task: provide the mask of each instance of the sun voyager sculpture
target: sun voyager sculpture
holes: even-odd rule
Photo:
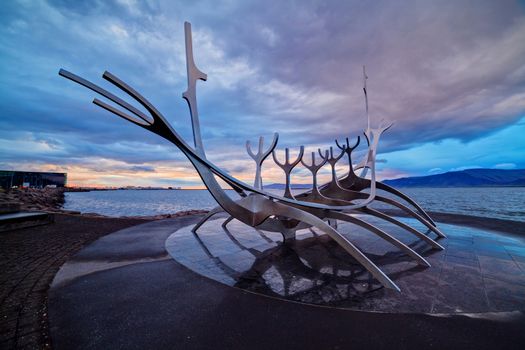
[[[188,88],[181,96],[188,102],[193,131],[193,147],[184,141],[166,119],[147,99],[117,77],[106,71],[102,77],[131,97],[146,110],[147,114],[108,91],[68,71],[60,69],[60,75],[88,88],[115,104],[111,105],[97,98],[93,99],[94,104],[173,143],[190,161],[200,176],[207,189],[218,203],[218,207],[212,210],[192,229],[196,233],[200,226],[215,214],[225,212],[229,215],[224,224],[234,219],[257,229],[281,233],[284,241],[294,239],[296,231],[306,228],[314,228],[328,235],[385,287],[400,292],[399,287],[370,259],[350,241],[351,234],[343,234],[337,230],[337,220],[360,226],[395,246],[423,266],[430,266],[427,260],[407,245],[383,230],[365,221],[362,217],[371,216],[397,226],[437,250],[445,249],[435,240],[429,236],[431,232],[438,238],[446,237],[426,212],[412,199],[398,190],[376,180],[375,160],[380,137],[393,124],[383,124],[375,128],[370,127],[366,89],[366,75],[364,70],[364,88],[368,125],[364,133],[369,149],[360,162],[353,166],[352,152],[360,143],[359,136],[353,145],[348,139],[343,143],[335,142],[335,146],[324,151],[318,150],[319,159],[313,151],[309,162],[304,158],[304,146],[299,147],[299,155],[292,162],[286,147],[283,163],[279,159],[276,150],[278,134],[274,134],[271,145],[264,151],[264,139],[260,136],[257,153],[253,153],[249,140],[246,144],[247,151],[256,164],[255,180],[253,187],[235,178],[207,159],[202,141],[197,104],[196,85],[198,80],[206,81],[207,75],[196,67],[193,56],[191,25],[185,22],[185,39]],[[284,171],[285,189],[283,196],[263,190],[261,172],[263,163],[271,154],[275,163]],[[312,173],[312,189],[296,195],[292,193],[290,175],[293,169],[300,164]],[[399,209],[428,228],[427,232],[422,232],[409,225],[370,206],[373,201],[384,203]],[[317,172],[327,164],[331,167],[331,181],[320,186],[317,182]],[[338,177],[335,164],[346,155],[349,164],[348,173]],[[217,178],[226,182],[239,196],[237,200],[231,198],[219,185]],[[377,189],[390,193],[389,197],[380,196]],[[405,204],[396,199],[404,200]]]

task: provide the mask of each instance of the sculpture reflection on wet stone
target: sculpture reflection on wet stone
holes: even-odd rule
[[[343,234],[337,230],[337,220],[351,223],[362,227],[397,247],[421,265],[431,266],[426,260],[411,248],[383,230],[363,220],[363,214],[376,217],[403,228],[406,232],[414,235],[435,249],[443,250],[442,246],[428,235],[431,231],[439,237],[445,237],[425,211],[414,201],[402,193],[376,180],[375,159],[380,136],[392,125],[383,125],[372,129],[369,122],[364,134],[368,143],[368,151],[360,163],[353,168],[351,154],[360,142],[360,138],[352,147],[348,139],[342,145],[336,141],[339,154],[331,147],[323,153],[319,150],[320,161],[316,161],[316,152],[311,153],[311,163],[305,162],[303,146],[294,162],[290,162],[289,149],[285,149],[285,161],[281,164],[275,151],[278,141],[277,132],[269,148],[263,152],[264,138],[259,138],[258,153],[253,153],[249,141],[246,145],[248,153],[256,161],[256,173],[253,187],[231,176],[207,159],[205,153],[201,136],[196,95],[196,80],[206,80],[207,76],[196,67],[193,56],[191,25],[185,22],[186,57],[188,80],[188,87],[183,96],[189,107],[193,130],[194,148],[186,143],[154,106],[134,89],[109,72],[104,72],[103,77],[138,102],[149,114],[145,113],[108,91],[76,75],[61,69],[59,74],[94,91],[116,105],[111,105],[97,98],[93,99],[94,104],[170,141],[183,152],[196,169],[206,187],[219,205],[194,227],[194,233],[209,217],[223,211],[230,215],[226,222],[235,219],[258,229],[281,233],[284,240],[293,239],[297,230],[305,228],[314,228],[326,234],[344,249],[375,278],[385,287],[399,291],[398,286],[350,241],[351,233]],[[270,155],[285,174],[286,186],[284,196],[263,191],[261,175],[262,164]],[[416,219],[428,228],[428,232],[422,232],[384,213],[369,206],[374,200],[397,207]],[[313,188],[309,191],[293,196],[290,185],[290,173],[300,163],[312,173]],[[317,173],[328,162],[332,171],[331,181],[325,185],[317,186]],[[335,166],[345,154],[349,163],[348,175],[337,177]],[[223,180],[237,192],[239,199],[235,200],[228,196],[218,183],[216,178]],[[412,208],[391,198],[377,195],[377,188],[406,201]],[[364,90],[368,117],[368,103],[366,95],[366,73]],[[360,176],[355,173],[355,169],[362,169]],[[370,179],[365,178],[370,170]]]

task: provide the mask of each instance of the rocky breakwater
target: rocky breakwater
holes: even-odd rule
[[[162,214],[150,216],[133,216],[129,217],[125,216],[121,218],[138,218],[148,220],[157,220],[170,218],[174,218],[191,215],[203,215],[209,212],[207,211],[209,210],[198,210],[194,209],[194,210],[179,211],[179,212],[168,214]]]
[[[64,192],[83,192],[87,190],[81,190],[66,188],[48,188],[40,189],[28,188],[4,190],[0,188],[0,207],[15,206],[20,210],[25,211],[35,211],[58,212],[70,214],[81,214],[79,211],[70,211],[62,209],[65,201],[65,197]],[[190,215],[202,215],[208,212],[207,210],[188,210],[169,214],[164,214],[149,216],[139,216],[121,217],[124,218],[135,218],[147,220],[157,220],[169,218],[173,218]],[[103,217],[105,216],[97,213],[83,213],[82,216],[95,217]]]
[[[15,203],[20,203],[20,209],[26,211],[37,211],[60,212],[65,200],[63,188],[47,188],[41,189],[24,188],[20,189],[14,189],[4,190],[0,189],[0,204]]]

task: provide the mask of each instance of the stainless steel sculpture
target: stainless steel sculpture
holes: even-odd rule
[[[131,87],[109,72],[104,72],[103,77],[135,100],[147,110],[148,115],[106,90],[61,68],[60,75],[88,88],[116,104],[119,108],[95,98],[94,104],[170,141],[183,152],[196,169],[206,187],[219,205],[194,227],[194,232],[214,214],[224,211],[230,215],[225,224],[234,218],[248,225],[259,229],[281,233],[284,240],[293,239],[297,230],[305,228],[315,228],[325,233],[341,246],[385,287],[399,291],[399,287],[344,235],[337,230],[337,220],[348,222],[362,227],[392,244],[414,259],[420,265],[431,266],[426,260],[411,248],[386,232],[353,215],[355,213],[372,215],[402,228],[436,249],[444,249],[441,245],[424,233],[379,211],[368,207],[374,201],[381,201],[401,209],[421,222],[439,237],[445,237],[423,209],[414,201],[400,192],[377,181],[375,171],[375,159],[380,136],[392,125],[385,125],[371,129],[368,114],[368,103],[366,93],[366,75],[364,71],[365,83],[364,87],[368,124],[365,134],[368,144],[368,150],[364,158],[355,168],[352,164],[351,152],[359,145],[359,137],[355,146],[350,146],[348,139],[342,146],[336,141],[341,153],[334,153],[333,146],[323,153],[318,149],[321,161],[317,163],[313,152],[311,166],[303,160],[304,146],[300,147],[299,156],[290,163],[289,150],[285,149],[285,163],[279,161],[275,151],[278,141],[277,132],[269,148],[263,151],[264,139],[260,137],[257,154],[253,152],[249,142],[245,143],[248,153],[257,164],[253,187],[231,176],[207,159],[202,142],[196,96],[196,80],[206,80],[207,76],[196,67],[193,56],[191,25],[185,22],[185,35],[188,87],[182,96],[188,103],[193,129],[194,148],[187,144],[153,105]],[[284,172],[286,183],[284,197],[263,190],[261,170],[264,161],[271,154],[276,163]],[[294,196],[291,190],[290,173],[300,163],[312,172],[313,185],[312,190]],[[317,186],[317,171],[327,163],[331,166],[332,180],[323,186]],[[348,175],[337,177],[335,166],[346,153],[349,163]],[[238,200],[231,199],[220,186],[216,178],[222,179],[240,195]],[[395,200],[377,195],[377,189],[385,191],[406,201],[415,211]],[[357,176],[353,169],[362,169],[361,175]],[[370,179],[364,178],[370,170]]]

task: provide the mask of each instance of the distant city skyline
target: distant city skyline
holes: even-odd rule
[[[0,169],[67,172],[69,186],[113,187],[140,186],[202,188],[201,180],[182,154],[172,145],[90,104],[95,94],[57,76],[61,67],[109,88],[100,76],[106,69],[124,80],[155,104],[184,138],[191,143],[191,126],[187,106],[180,96],[186,88],[183,21],[191,21],[194,35],[194,55],[198,67],[208,75],[208,82],[199,82],[197,90],[203,139],[208,158],[245,182],[253,182],[254,164],[243,148],[246,140],[256,141],[261,134],[269,141],[275,131],[280,133],[279,155],[286,146],[295,152],[304,144],[307,152],[333,147],[333,139],[356,138],[366,126],[362,88],[362,66],[366,64],[371,123],[376,126],[383,118],[396,123],[381,139],[377,164],[379,179],[427,175],[470,168],[525,169],[525,3],[521,1],[478,1],[475,7],[467,1],[336,2],[316,1],[294,2],[265,1],[192,2],[119,0],[99,2],[55,1],[10,1],[3,5],[0,28]],[[270,160],[264,163],[263,179],[266,184],[283,182],[281,170]],[[297,184],[311,181],[306,169],[298,169],[293,178]],[[364,144],[356,154],[356,159],[364,153]],[[327,167],[321,177],[326,180],[329,176]]]

